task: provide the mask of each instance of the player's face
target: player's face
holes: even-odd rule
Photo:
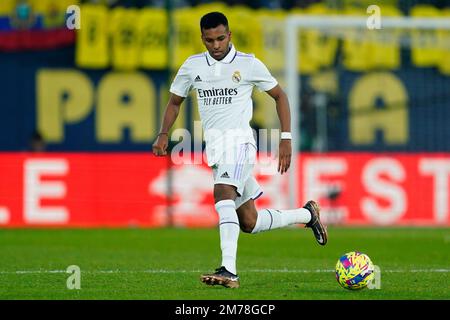
[[[229,43],[231,39],[231,33],[225,25],[220,25],[215,28],[207,29],[202,29],[202,35],[201,37],[204,44],[209,53],[215,60],[220,60],[224,58],[228,52],[229,47]]]

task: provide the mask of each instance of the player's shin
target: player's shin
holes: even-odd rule
[[[262,209],[258,211],[257,220],[254,228],[251,233],[256,233],[275,229],[285,227],[289,225],[296,224],[305,224],[309,222],[311,218],[311,214],[307,209],[303,208],[288,210]]]
[[[235,203],[233,200],[223,200],[216,203],[215,207],[219,215],[219,221],[220,241],[222,253],[222,265],[230,272],[237,275],[236,268],[236,260],[238,239],[240,230],[239,222],[238,217],[236,212]]]

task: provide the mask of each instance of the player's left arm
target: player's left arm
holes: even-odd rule
[[[266,92],[275,100],[276,104],[277,113],[280,121],[281,132],[291,132],[291,118],[290,113],[289,102],[286,94],[278,83],[275,87],[267,91]],[[292,151],[291,140],[285,139],[281,139],[279,147],[279,154],[278,171],[282,174],[286,172],[290,166],[291,160]]]

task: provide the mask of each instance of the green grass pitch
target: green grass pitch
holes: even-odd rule
[[[0,299],[178,299],[185,300],[208,299],[262,299],[279,300],[304,299],[450,299],[450,228],[357,228],[329,227],[329,244],[323,248],[316,243],[310,230],[301,228],[292,228],[253,235],[240,233],[238,253],[238,272],[241,278],[241,289],[227,289],[219,286],[207,287],[199,281],[200,273],[213,271],[221,263],[218,229],[34,229],[22,230],[6,229],[0,230]],[[368,254],[381,271],[381,289],[350,291],[341,288],[335,280],[334,266],[342,253],[357,250]],[[66,271],[69,265],[78,265],[81,270],[81,290],[68,290],[66,283],[69,275]]]

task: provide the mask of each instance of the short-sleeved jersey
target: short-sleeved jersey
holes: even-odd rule
[[[216,164],[227,150],[235,150],[236,144],[251,143],[256,146],[252,130],[249,123],[253,113],[253,103],[251,97],[254,85],[262,91],[268,91],[276,86],[277,82],[263,63],[252,54],[245,54],[238,51],[231,45],[229,53],[220,61],[215,60],[210,54],[206,52],[189,57],[180,68],[170,88],[170,92],[181,97],[186,97],[192,89],[196,90],[199,112],[202,124],[206,146],[206,153],[209,167]]]

